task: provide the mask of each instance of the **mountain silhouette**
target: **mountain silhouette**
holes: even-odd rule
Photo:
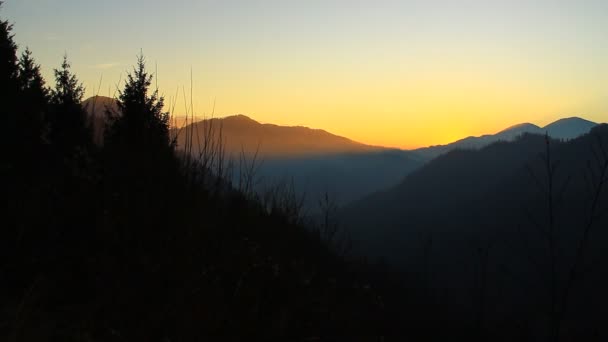
[[[512,126],[497,133],[484,135],[477,137],[471,136],[446,145],[439,145],[413,150],[423,158],[429,160],[455,149],[479,149],[498,141],[512,141],[518,137],[525,133],[538,134],[543,134],[547,133],[551,138],[557,139],[568,140],[576,138],[588,132],[598,124],[578,117],[571,117],[558,120],[542,128],[536,125],[529,123],[524,123]]]
[[[190,138],[193,144],[191,151],[196,158],[207,134],[217,143],[221,138],[228,159],[238,165],[242,153],[249,160],[256,156],[256,190],[262,193],[280,183],[292,185],[298,196],[302,198],[305,209],[312,213],[318,209],[318,202],[327,192],[338,205],[343,205],[376,191],[390,187],[398,183],[408,174],[422,165],[422,159],[411,152],[362,144],[323,130],[297,126],[282,126],[271,124],[262,124],[244,115],[236,115],[223,118],[204,120],[179,128],[173,127],[172,136],[177,136],[177,148],[183,150]],[[106,111],[118,112],[118,107],[115,99],[100,96],[87,99],[83,105],[87,110],[95,141],[99,145],[103,140],[103,134],[107,119]]]
[[[542,128],[536,125],[529,123],[524,123],[516,125],[507,128],[499,132],[495,136],[502,140],[506,140],[510,141],[521,135],[525,133],[541,134]]]
[[[196,153],[209,131],[215,139],[219,139],[221,133],[223,143],[227,153],[238,156],[243,152],[248,156],[256,155],[264,157],[321,156],[330,154],[379,151],[383,148],[359,143],[343,137],[335,135],[320,129],[315,129],[299,126],[282,126],[271,124],[262,124],[244,115],[236,115],[223,118],[215,118],[197,122],[180,129],[180,133],[177,140],[178,148],[185,146],[187,137],[186,132],[190,131],[194,139],[192,151]]]
[[[278,184],[290,184],[306,212],[313,213],[319,209],[319,200],[328,194],[337,205],[343,205],[376,191],[393,186],[402,180],[405,175],[419,167],[423,161],[411,152],[366,145],[322,130],[298,126],[282,126],[271,124],[262,124],[244,115],[234,115],[229,117],[206,120],[192,124],[178,130],[178,148],[184,148],[190,136],[194,142],[191,149],[192,154],[196,156],[204,142],[204,135],[213,136],[212,141],[222,141],[228,158],[238,165],[242,154],[252,162],[256,158],[255,190],[263,194]],[[238,170],[234,176],[238,178]]]
[[[247,156],[252,156],[257,153],[261,157],[321,156],[329,154],[378,151],[384,150],[384,148],[360,143],[328,132],[320,129],[313,129],[301,126],[283,126],[271,124],[262,124],[244,115],[240,114],[221,118],[203,120],[180,127],[174,127],[173,132],[177,137],[178,148],[186,147],[186,140],[192,138],[192,152],[196,153],[204,142],[205,136],[211,136],[213,140],[219,141],[220,136],[226,152],[230,155],[238,157],[242,152]],[[117,100],[102,96],[94,96],[82,102],[86,109],[95,135],[95,141],[102,139],[106,120],[106,111],[118,112]],[[180,123],[185,122],[185,118],[181,118]]]
[[[492,219],[492,229],[514,225],[521,215],[521,203],[533,197],[537,190],[534,178],[530,176],[528,167],[538,165],[547,142],[543,135],[527,133],[510,142],[499,141],[478,150],[454,150],[438,157],[411,173],[399,184],[387,190],[375,193],[346,207],[343,215],[353,228],[353,234],[368,245],[376,239],[396,242],[395,236],[386,239],[380,238],[385,234],[407,235],[413,231],[422,232],[428,227],[450,227],[459,232],[479,229],[477,219]],[[595,144],[599,141],[608,141],[608,125],[603,124],[593,128],[590,133],[569,141],[551,140],[553,159],[559,163],[561,178],[573,178],[568,182],[569,190],[580,195],[585,185],[583,174],[588,164],[592,162],[598,152]],[[366,229],[360,230],[356,227],[368,227],[373,223],[373,231]]]
[[[584,134],[588,132],[598,124],[581,118],[575,117],[571,117],[558,120],[544,127],[542,130],[547,132],[552,138],[558,139],[569,140],[575,138]]]

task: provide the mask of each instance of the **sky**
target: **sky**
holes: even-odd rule
[[[177,115],[183,115],[192,90],[196,116],[245,114],[260,122],[320,128],[368,144],[407,148],[447,143],[467,136],[494,133],[514,124],[529,122],[542,126],[562,117],[579,116],[597,122],[608,122],[608,1],[428,0],[419,1],[357,0],[171,0],[6,0],[0,15],[14,24],[15,38],[21,49],[27,46],[31,49],[48,83],[52,83],[52,71],[66,54],[89,95],[114,96],[142,50],[151,71],[156,71],[158,87]]]

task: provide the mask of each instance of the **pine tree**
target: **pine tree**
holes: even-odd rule
[[[68,61],[67,55],[65,55],[60,69],[55,69],[54,73],[56,81],[56,88],[51,92],[52,98],[52,103],[56,105],[79,105],[81,104],[85,89],[75,76],[71,71],[71,66]]]
[[[50,117],[50,141],[63,153],[72,154],[77,147],[87,147],[91,138],[87,126],[86,117],[86,113],[82,106],[82,100],[85,90],[83,86],[71,71],[71,67],[65,55],[60,69],[54,69],[55,79],[55,88],[51,90],[50,99],[51,106]]]
[[[144,56],[139,56],[137,64],[127,78],[126,83],[118,98],[118,106],[120,114],[107,128],[103,148],[103,164],[105,200],[109,207],[106,211],[117,220],[116,225],[124,235],[122,240],[128,243],[142,239],[153,239],[150,234],[158,234],[157,238],[161,239],[163,229],[166,225],[166,219],[161,213],[169,207],[176,177],[177,165],[169,138],[168,113],[163,112],[163,98],[155,91],[150,91],[152,76],[146,71]],[[144,233],[140,231],[140,226],[147,231]]]
[[[0,97],[4,106],[5,100],[11,100],[11,96],[15,96],[17,91],[16,79],[18,74],[17,57],[17,46],[13,39],[12,26],[8,21],[0,20],[0,77],[1,78],[4,90],[0,93]],[[0,9],[3,2],[0,0]]]
[[[22,54],[19,60],[19,64],[18,79],[19,89],[29,101],[33,101],[34,104],[43,107],[48,103],[49,97],[49,90],[46,88],[45,81],[41,75],[40,65],[36,64],[31,51],[27,48]]]
[[[163,112],[164,100],[158,93],[158,89],[150,92],[150,88],[153,77],[146,70],[144,57],[140,55],[132,73],[127,76],[126,83],[118,98],[118,107],[120,114],[107,128],[104,144],[104,154],[109,168],[114,170],[109,174],[115,174],[117,182],[130,182],[135,179],[142,183],[147,182],[154,183],[160,178],[165,177],[174,164],[173,146],[170,142],[169,135],[169,113]],[[128,184],[129,188],[134,184]]]
[[[17,81],[18,70],[17,57],[17,46],[13,39],[12,26],[9,22],[0,19],[0,83],[2,86],[2,91],[0,91],[0,103],[2,103],[2,114],[0,120],[1,125],[4,131],[0,144],[3,152],[2,172],[7,171],[15,167],[13,158],[15,154],[11,147],[17,142],[18,137],[16,133],[18,128],[15,111],[17,107],[18,84]],[[0,1],[0,8],[2,5],[2,1]]]
[[[17,214],[22,196],[21,182],[14,178],[19,175],[17,158],[20,154],[14,148],[18,141],[16,116],[15,109],[17,108],[16,97],[18,93],[17,76],[17,46],[13,39],[12,26],[9,22],[0,19],[0,82],[1,86],[0,97],[1,108],[0,115],[0,124],[4,132],[0,136],[0,152],[2,156],[0,160],[0,180],[4,201],[0,213],[6,222],[15,222],[12,220],[18,218]],[[18,225],[8,223],[0,231],[0,265],[4,266],[10,258],[14,256],[16,241],[20,229]],[[5,275],[0,272],[0,276]]]
[[[23,134],[23,139],[35,146],[41,144],[42,140],[46,138],[47,127],[45,122],[49,99],[49,90],[45,87],[45,82],[41,74],[39,65],[35,63],[30,50],[26,49],[22,54],[19,60],[19,67],[17,79],[20,95],[19,125]],[[40,151],[31,151],[31,153],[35,153]]]
[[[49,226],[48,193],[42,170],[47,171],[48,166],[43,160],[46,156],[43,149],[41,136],[43,131],[42,119],[47,107],[44,81],[28,49],[19,61],[17,55],[17,44],[13,41],[12,26],[6,21],[0,20],[0,82],[1,86],[0,97],[1,108],[0,117],[0,124],[3,129],[1,144],[0,176],[3,195],[6,200],[2,206],[2,215],[5,223],[0,232],[0,278],[7,279],[0,291],[21,297],[23,284],[29,282],[33,264],[42,259],[38,254],[42,246],[50,244],[41,233]],[[6,265],[12,265],[16,271],[8,278],[4,272]]]
[[[149,90],[153,76],[148,73],[145,68],[145,60],[143,55],[139,55],[137,64],[132,73],[129,74],[124,88],[120,93],[118,105],[122,116],[118,118],[115,123],[111,126],[110,139],[117,140],[139,148],[150,149],[163,149],[169,146],[169,114],[163,111],[164,101],[163,97],[159,96],[158,89],[149,94]]]

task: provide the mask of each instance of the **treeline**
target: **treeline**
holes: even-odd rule
[[[48,87],[31,52],[27,48],[19,57],[9,21],[0,21],[0,100],[3,133],[0,163],[3,199],[0,235],[0,341],[190,341],[208,338],[215,340],[376,340],[382,336],[428,334],[419,323],[423,303],[416,304],[416,295],[401,291],[401,280],[359,261],[347,260],[321,230],[306,228],[287,202],[278,197],[262,203],[220,178],[201,162],[177,154],[169,128],[169,114],[163,111],[163,98],[151,88],[152,76],[147,72],[141,55],[118,96],[118,110],[107,109],[108,123],[102,145],[93,143],[90,118],[82,104],[84,88],[71,70],[67,56],[55,72],[54,86]]]

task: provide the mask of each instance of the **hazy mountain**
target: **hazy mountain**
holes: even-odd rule
[[[575,138],[584,134],[588,132],[598,124],[581,118],[575,117],[571,117],[558,120],[544,127],[542,130],[547,132],[551,137],[558,139],[563,139],[567,140]]]
[[[499,139],[497,140],[511,141],[525,133],[538,134],[542,134],[543,130],[542,128],[536,125],[529,123],[524,123],[516,125],[507,128],[501,131],[494,135],[489,135],[489,137],[494,137]]]
[[[305,208],[310,212],[314,212],[321,197],[327,192],[337,204],[342,205],[362,197],[368,194],[398,184],[407,174],[422,165],[422,159],[411,152],[388,149],[363,144],[318,129],[262,124],[244,115],[237,115],[227,117],[201,121],[172,131],[177,137],[178,149],[183,149],[190,137],[193,144],[192,151],[196,156],[207,132],[216,141],[222,140],[228,156],[235,160],[238,168],[238,161],[242,151],[250,161],[257,152],[256,166],[256,189],[262,192],[281,183],[293,185],[298,197],[303,198]],[[118,111],[116,100],[100,96],[87,99],[83,104],[89,113],[96,143],[102,143],[106,119],[106,110]],[[234,177],[238,177],[238,170],[234,170]]]
[[[219,138],[220,132],[227,153],[237,155],[243,151],[246,155],[251,156],[257,152],[259,156],[268,157],[320,156],[329,154],[378,151],[382,148],[359,143],[343,137],[335,135],[323,130],[297,126],[282,126],[271,124],[262,124],[244,115],[234,115],[229,117],[204,120],[187,126],[181,129],[178,138],[178,147],[186,146],[186,140],[190,134],[193,138],[193,150],[197,151],[207,132],[211,131],[215,138]]]
[[[455,149],[479,149],[498,141],[512,141],[519,136],[525,133],[538,134],[543,134],[548,133],[551,138],[567,140],[573,139],[589,132],[597,124],[587,120],[575,117],[561,119],[542,128],[536,125],[529,123],[525,123],[512,126],[495,134],[490,134],[477,137],[468,137],[446,145],[440,145],[417,149],[414,151],[422,157],[429,160]]]
[[[326,192],[337,205],[344,205],[376,191],[394,186],[404,179],[404,177],[421,166],[423,161],[415,155],[407,151],[393,150],[383,150],[375,152],[345,153],[320,156],[307,156],[288,158],[271,158],[261,161],[258,170],[259,188],[262,190],[267,187],[282,181],[292,182],[298,195],[304,196],[304,206],[313,213],[318,207],[318,202]]]
[[[298,198],[302,199],[306,211],[313,212],[318,208],[318,202],[327,192],[337,204],[341,205],[360,198],[372,192],[395,185],[406,175],[420,166],[422,161],[419,157],[407,151],[393,150],[363,144],[321,130],[297,126],[292,127],[269,124],[262,124],[244,115],[238,115],[202,121],[181,129],[178,136],[178,148],[185,146],[189,134],[194,142],[192,150],[195,155],[198,150],[197,139],[202,142],[206,132],[213,132],[214,139],[219,140],[220,132],[227,154],[237,161],[242,150],[250,160],[257,151],[256,188],[260,193],[279,184],[287,184],[293,187]]]
[[[236,115],[227,117],[201,121],[173,131],[177,136],[178,148],[185,148],[187,139],[193,142],[192,151],[196,154],[206,135],[210,133],[216,141],[222,140],[227,154],[237,161],[242,151],[249,159],[257,152],[256,189],[262,192],[278,183],[287,183],[293,185],[298,197],[303,198],[306,209],[313,212],[317,207],[318,200],[327,192],[338,205],[344,205],[375,192],[392,187],[402,181],[406,176],[420,167],[427,161],[455,149],[476,150],[498,141],[511,141],[526,133],[543,134],[547,131],[553,138],[570,139],[589,131],[596,124],[579,118],[562,119],[542,128],[529,123],[512,126],[495,134],[478,137],[469,137],[447,145],[409,151],[396,150],[362,144],[321,130],[298,126],[283,126],[260,123],[244,115]],[[92,118],[96,141],[102,140],[106,108],[117,110],[116,100],[104,97],[94,97],[84,102]]]
[[[271,124],[262,124],[244,115],[236,115],[223,118],[217,118],[200,121],[172,131],[178,136],[177,140],[178,148],[186,147],[186,140],[191,138],[192,150],[196,153],[206,136],[211,136],[218,141],[221,137],[226,153],[238,156],[243,152],[249,157],[257,153],[262,158],[276,157],[321,156],[331,154],[368,152],[385,150],[381,147],[370,146],[318,129],[312,129],[300,126],[282,126]],[[106,119],[106,110],[118,112],[117,100],[108,97],[94,96],[84,101],[83,105],[87,110],[96,135],[102,134]]]

